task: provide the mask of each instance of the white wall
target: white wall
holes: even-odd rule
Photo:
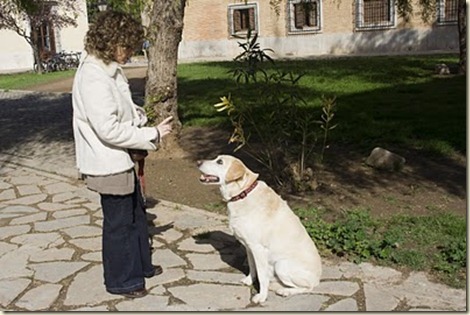
[[[80,4],[80,8],[81,12],[77,19],[78,27],[68,27],[60,30],[56,30],[56,47],[57,51],[64,50],[68,52],[73,51],[82,51],[84,48],[84,38],[88,29],[88,21],[86,12],[86,2],[82,1]]]
[[[0,39],[1,43],[0,50],[0,71],[5,72],[27,70],[32,69],[34,63],[34,59],[31,47],[23,37],[21,37],[15,32],[7,30],[0,30]]]
[[[7,30],[0,30],[0,73],[27,71],[33,70],[34,62],[33,52],[31,48],[24,38],[21,37],[15,32]],[[55,29],[56,41],[56,47],[57,51],[63,50],[70,51],[82,51],[84,47],[84,37],[88,29],[88,24],[86,6],[86,0],[76,0],[80,2],[80,11],[77,20],[78,27],[71,26],[61,29]]]

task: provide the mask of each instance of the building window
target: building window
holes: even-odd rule
[[[356,17],[356,25],[357,29],[382,29],[391,28],[395,26],[395,15],[394,0],[357,0]]]
[[[439,0],[438,3],[438,24],[456,24],[458,21],[458,0]]]
[[[229,12],[230,33],[232,36],[237,35],[243,35],[247,34],[250,29],[252,34],[258,33],[257,8],[257,4],[247,4],[245,5],[237,5],[229,6]]]
[[[321,4],[320,0],[289,0],[289,5],[288,9],[289,13],[289,32],[292,33],[317,32],[321,30]]]

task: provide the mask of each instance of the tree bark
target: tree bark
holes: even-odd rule
[[[156,125],[170,115],[174,117],[173,124],[174,131],[165,138],[165,145],[162,149],[173,150],[178,146],[176,140],[181,130],[181,123],[178,116],[177,89],[177,72],[178,50],[179,44],[182,38],[184,11],[186,0],[154,0],[148,33],[150,43],[149,54],[149,63],[147,75],[146,90],[146,104],[154,107],[156,115]]]
[[[458,7],[458,20],[459,42],[460,57],[459,60],[459,74],[466,74],[467,54],[466,41],[467,33],[466,29],[467,19],[466,0],[459,0]]]

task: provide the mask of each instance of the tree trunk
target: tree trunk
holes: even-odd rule
[[[170,115],[174,117],[173,124],[174,131],[164,139],[165,144],[162,148],[165,150],[173,150],[178,149],[177,140],[178,135],[181,129],[181,123],[178,116],[177,91],[177,73],[178,47],[182,37],[185,0],[176,0],[168,1],[154,0],[150,23],[148,36],[150,41],[149,56],[149,62],[146,86],[146,104],[151,105],[155,108],[156,118],[157,124]]]
[[[467,19],[466,4],[466,0],[459,0],[458,7],[458,19],[459,41],[460,56],[459,63],[459,73],[464,74],[466,73],[467,54],[466,43],[467,32],[466,29]]]
[[[42,61],[39,50],[38,43],[38,35],[36,31],[32,30],[31,38],[30,42],[27,38],[25,38],[30,45],[33,51],[34,60],[37,68],[33,69],[39,74],[43,74],[44,70],[42,66]]]

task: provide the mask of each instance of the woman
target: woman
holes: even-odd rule
[[[120,65],[125,64],[135,50],[140,48],[143,38],[143,27],[128,14],[112,11],[105,11],[98,14],[95,23],[91,24],[85,39],[85,53],[75,76],[72,95],[73,109],[73,127],[78,171],[83,174],[88,188],[100,193],[103,217],[102,254],[104,273],[104,283],[107,291],[112,294],[119,294],[131,298],[142,297],[147,294],[144,278],[162,273],[162,267],[152,265],[146,214],[140,189],[134,169],[135,165],[129,154],[128,149],[156,150],[156,146],[164,136],[171,132],[171,116],[155,127],[143,127],[147,121],[145,113],[141,108],[133,103],[127,80]]]

